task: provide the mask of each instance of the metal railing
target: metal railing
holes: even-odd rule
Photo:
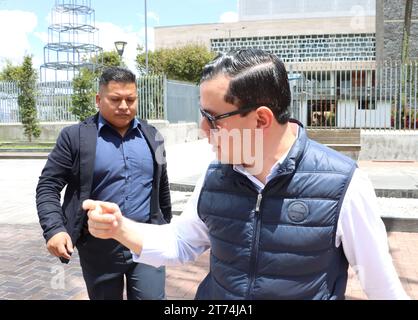
[[[337,64],[330,65],[330,67],[319,70],[313,66],[293,65],[289,67],[291,71],[289,75],[292,91],[292,114],[308,127],[321,128],[345,128],[405,130],[418,130],[418,93],[417,89],[418,79],[417,75],[418,67],[418,61],[414,61],[404,64],[394,61],[380,62],[366,68],[362,67],[357,63],[345,64],[343,69]]]
[[[142,119],[157,119],[161,120],[166,118],[165,104],[166,78],[162,75],[151,75],[149,76],[143,76],[139,77],[137,82],[138,88],[138,117]]]
[[[370,63],[366,65],[357,62],[340,64],[334,63],[326,65],[304,64],[291,64],[287,66],[292,90],[292,116],[298,119],[307,127],[322,128],[347,128],[401,130],[418,130],[418,60],[403,65],[395,60],[380,63]],[[165,119],[171,122],[186,121],[196,121],[199,104],[197,86],[168,80],[163,76],[145,76],[138,78],[138,117],[145,119]],[[76,119],[70,112],[71,104],[72,86],[71,82],[38,83],[37,109],[39,120],[47,122],[57,121],[75,121]],[[0,82],[0,123],[19,123],[20,119],[17,101],[19,90],[15,83]]]
[[[62,122],[77,121],[77,118],[69,111],[72,105],[71,96],[73,92],[72,81],[60,81],[58,82],[41,82],[37,84],[37,112],[39,121],[44,122]]]
[[[36,90],[37,94],[36,97],[37,113],[39,121],[44,122],[62,122],[77,121],[77,119],[71,112],[73,88],[71,81],[60,81],[58,82],[41,82],[37,83]],[[138,117],[145,119],[166,119],[165,102],[165,93],[166,81],[164,76],[145,76],[137,78],[138,90]],[[0,82],[0,123],[21,123],[18,103],[19,89],[17,83],[13,82]]]
[[[20,122],[20,117],[17,100],[18,100],[19,89],[16,82],[0,82],[0,123],[9,123]]]

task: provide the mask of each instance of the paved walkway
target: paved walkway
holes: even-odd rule
[[[67,265],[63,265],[55,258],[49,255],[44,244],[39,224],[0,224],[0,299],[25,300],[51,299],[56,300],[84,300],[88,298],[81,272],[77,251],[73,256],[72,261]],[[390,248],[394,263],[406,292],[414,299],[418,299],[418,233],[404,233],[394,232],[389,234]],[[167,267],[166,291],[168,299],[193,299],[199,283],[207,273],[208,267],[208,251],[195,262],[176,267]],[[358,281],[350,268],[348,286],[346,292],[346,299],[366,299]]]
[[[0,207],[0,299],[88,299],[82,277],[76,252],[70,265],[63,265],[55,258],[48,255],[38,221],[35,204],[35,189],[38,177],[46,159],[18,160],[14,159],[4,160],[0,161],[0,192],[1,196]],[[213,157],[209,147],[205,141],[199,141],[167,148],[169,177],[172,184],[193,186],[197,177],[202,174]],[[405,289],[414,299],[418,299],[418,233],[392,232],[388,234],[390,246],[395,265]],[[376,189],[414,190],[418,189],[418,163],[392,163],[360,162],[360,167],[367,171]],[[194,263],[167,269],[167,294],[169,299],[192,299],[199,283],[207,273],[208,257],[206,253]],[[350,270],[350,278],[346,294],[348,299],[360,299],[365,298],[354,275]],[[180,209],[185,200],[190,193],[173,193],[173,199]],[[413,215],[418,216],[418,210]]]

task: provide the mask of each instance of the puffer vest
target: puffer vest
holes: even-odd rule
[[[210,264],[210,272],[198,288],[195,299],[343,299],[346,287],[348,264],[341,245],[336,249],[335,242],[337,223],[344,196],[356,166],[355,162],[347,157],[308,138],[304,129],[300,124],[298,137],[286,158],[260,194],[248,178],[234,170],[231,165],[213,163],[209,166],[204,184],[198,202],[198,214],[208,228],[211,243]]]

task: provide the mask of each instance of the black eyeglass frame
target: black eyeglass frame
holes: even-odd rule
[[[251,107],[241,108],[237,110],[219,115],[218,116],[214,116],[210,114],[204,110],[200,108],[200,112],[203,117],[207,119],[210,125],[211,129],[217,130],[218,128],[216,121],[219,120],[224,119],[231,116],[244,113],[255,109],[259,107],[260,106],[253,106]]]

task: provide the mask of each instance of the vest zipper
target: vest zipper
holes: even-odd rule
[[[260,206],[262,198],[262,194],[260,193],[259,192],[257,199],[255,211],[257,213],[259,213],[260,209]]]
[[[254,228],[255,232],[252,241],[252,245],[250,261],[250,267],[249,282],[247,291],[246,296],[246,300],[250,299],[250,295],[252,294],[252,289],[254,284],[255,278],[256,269],[258,257],[258,252],[259,248],[258,248],[260,232],[261,222],[260,208],[262,199],[262,193],[258,194],[254,213],[255,211],[255,217]]]

